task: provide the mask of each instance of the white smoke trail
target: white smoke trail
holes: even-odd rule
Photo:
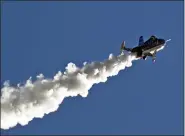
[[[18,83],[17,87],[10,86],[8,82],[5,82],[4,86],[1,90],[1,129],[8,129],[13,127],[18,124],[25,125],[34,118],[43,118],[44,114],[48,114],[57,110],[59,106],[62,102],[65,97],[81,95],[82,97],[86,97],[88,94],[88,90],[95,84],[102,82],[106,82],[108,77],[117,75],[119,71],[125,69],[125,67],[129,67],[132,65],[132,61],[136,59],[134,55],[126,55],[122,54],[118,56],[114,56],[110,54],[108,59],[103,62],[93,62],[89,64],[85,63],[83,67],[79,69],[74,63],[69,63],[65,70],[67,71],[62,74],[60,71],[54,76],[54,79],[44,79],[44,77],[41,73],[38,77],[37,75],[37,80],[32,83],[31,78],[27,80],[26,84],[21,87]]]

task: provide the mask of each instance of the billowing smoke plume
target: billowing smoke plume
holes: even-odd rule
[[[45,79],[43,75],[41,74],[38,76],[36,81],[32,82],[31,78],[27,80],[26,84],[22,86],[18,84],[16,87],[10,86],[8,82],[5,82],[4,86],[1,90],[1,129],[8,129],[17,125],[17,124],[26,125],[34,118],[43,118],[44,114],[48,114],[57,110],[60,104],[61,104],[65,97],[81,95],[82,97],[86,97],[88,94],[88,90],[94,85],[102,82],[106,82],[108,77],[117,75],[119,71],[125,69],[125,67],[129,67],[132,65],[132,61],[136,59],[134,55],[128,55],[122,54],[118,56],[114,56],[110,54],[108,59],[103,62],[93,62],[89,64],[85,63],[82,68],[78,68],[75,64],[71,63],[68,64],[64,73],[59,72],[55,75],[53,79]]]

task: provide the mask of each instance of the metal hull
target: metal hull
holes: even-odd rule
[[[163,49],[164,47],[164,45],[157,45],[159,46],[155,46],[146,50],[145,49],[142,53],[143,55],[149,53],[154,54],[152,53],[157,52]]]

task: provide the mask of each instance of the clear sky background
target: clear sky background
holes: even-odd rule
[[[156,35],[157,37],[167,39],[171,38],[173,40],[168,43],[168,47],[157,54],[156,63],[152,63],[151,59],[135,61],[132,67],[126,69],[120,72],[118,76],[109,78],[108,82],[95,85],[91,89],[87,98],[78,97],[66,98],[56,112],[47,115],[42,119],[35,119],[25,126],[18,125],[12,129],[0,131],[3,134],[183,134],[183,35],[183,2],[178,1],[160,2],[161,1],[149,2],[144,1],[138,2],[130,2],[3,2],[2,7],[2,22],[1,68],[2,72],[1,79],[1,84],[6,80],[10,80],[11,85],[15,85],[20,82],[24,82],[31,76],[35,79],[36,75],[43,73],[46,77],[51,78],[61,69],[62,73],[69,62],[73,62],[78,66],[82,66],[83,62],[102,61],[108,58],[109,54],[119,55],[121,42],[125,39],[127,47],[133,47],[137,45],[139,36],[143,35],[146,41],[152,35]]]

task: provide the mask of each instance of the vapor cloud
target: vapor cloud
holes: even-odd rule
[[[103,82],[106,82],[108,77],[114,76],[118,74],[120,70],[122,70],[128,67],[132,66],[132,61],[136,59],[134,55],[130,54],[122,54],[118,56],[113,56],[113,54],[110,54],[108,59],[102,62],[93,62],[89,64],[85,62],[82,68],[77,67],[75,64],[71,63],[68,64],[64,73],[60,72],[60,71],[55,75],[53,79],[45,78],[43,74],[38,75],[36,81],[32,82],[31,78],[26,81],[25,85],[10,86],[8,82],[5,82],[3,88],[1,88],[1,129],[8,129],[14,127],[18,124],[20,124],[23,126],[28,124],[34,118],[43,118],[44,115],[56,111],[59,107],[59,106],[66,97],[73,97],[79,95],[83,97],[87,97],[88,92],[93,85]]]

